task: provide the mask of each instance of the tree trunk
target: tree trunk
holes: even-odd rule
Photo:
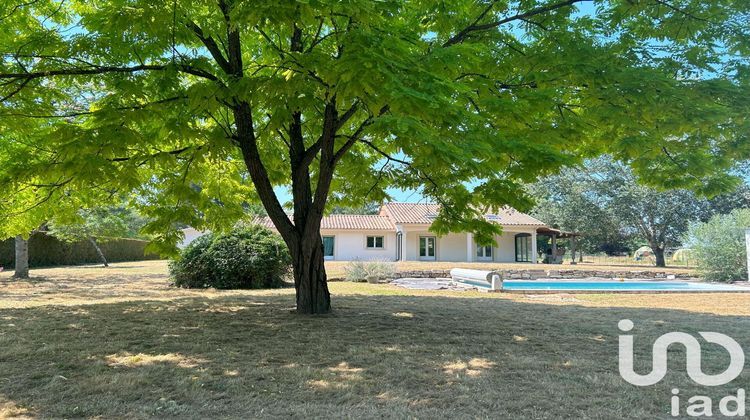
[[[575,236],[571,236],[570,242],[571,246],[571,265],[576,265],[576,247],[577,243],[576,238]]]
[[[655,263],[657,267],[664,267],[666,266],[664,253],[665,253],[665,251],[663,247],[655,246],[652,245],[651,247],[654,253],[655,257]]]
[[[98,245],[96,241],[93,237],[89,236],[88,239],[95,249],[99,257],[103,263],[104,267],[109,267],[107,259]]]
[[[324,314],[331,311],[331,304],[330,295],[327,285],[327,276],[325,271],[322,241],[317,231],[314,236],[301,239],[298,248],[292,253],[292,260],[296,293],[296,311],[301,314]]]
[[[24,239],[21,235],[15,236],[15,269],[14,278],[23,279],[29,278],[29,263],[28,244],[28,240]]]

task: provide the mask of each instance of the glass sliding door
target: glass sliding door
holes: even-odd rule
[[[515,260],[518,262],[531,262],[531,250],[532,246],[531,239],[531,235],[527,233],[522,233],[515,235]]]
[[[324,258],[330,260],[334,259],[334,252],[335,236],[324,236],[322,237],[324,252]]]
[[[436,250],[436,237],[419,237],[419,260],[435,260]]]

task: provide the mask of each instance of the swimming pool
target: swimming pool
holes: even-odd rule
[[[503,282],[503,291],[512,292],[594,292],[715,292],[750,292],[750,287],[746,287],[711,283],[682,282],[674,281],[574,281],[539,280],[530,281],[526,280],[508,280]]]

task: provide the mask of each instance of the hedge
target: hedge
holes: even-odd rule
[[[101,262],[92,244],[88,241],[82,241],[70,243],[64,242],[43,232],[39,232],[31,236],[29,240],[29,267],[39,267],[65,265],[75,265]],[[98,244],[109,262],[135,261],[160,259],[160,255],[151,253],[145,254],[145,248],[148,241],[133,239],[112,239]],[[7,268],[14,267],[15,251],[15,239],[11,238],[0,242],[0,266]]]

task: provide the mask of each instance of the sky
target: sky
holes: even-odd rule
[[[419,192],[415,190],[404,190],[393,188],[386,189],[391,196],[391,202],[407,202],[412,203],[421,202],[425,202],[424,196]],[[290,202],[292,198],[288,188],[283,186],[279,186],[274,189],[278,198],[281,203]]]

